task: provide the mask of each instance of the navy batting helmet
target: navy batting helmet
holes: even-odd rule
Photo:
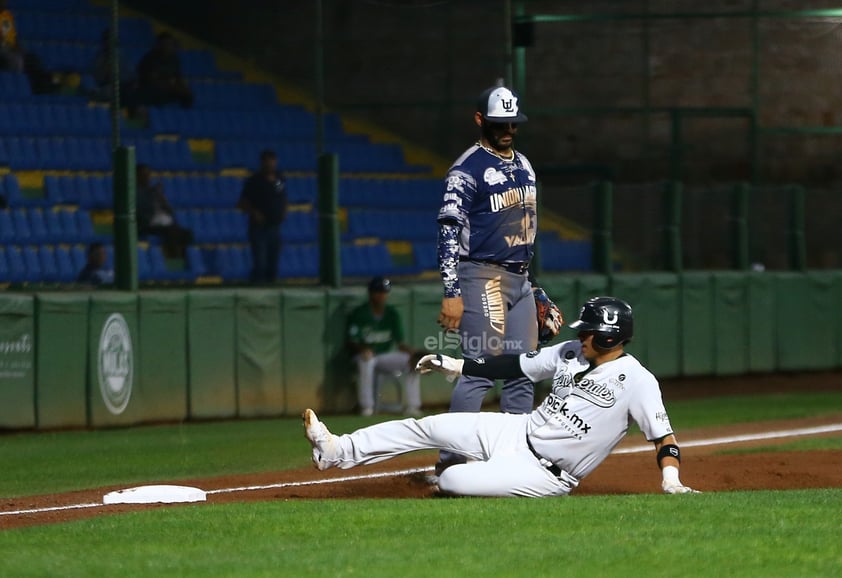
[[[581,309],[578,319],[570,324],[569,328],[594,333],[594,345],[602,349],[610,349],[630,341],[633,335],[633,318],[631,306],[623,300],[612,297],[596,297],[587,301]]]

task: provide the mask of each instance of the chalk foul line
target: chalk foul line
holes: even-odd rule
[[[403,476],[432,471],[433,467],[425,467],[356,475],[295,482],[283,482],[271,484],[225,488],[206,491],[207,495],[223,494],[329,484]],[[681,448],[723,445],[745,442],[822,434],[842,431],[842,423],[813,427],[720,437],[680,442]],[[0,516],[30,515],[51,512],[103,507],[104,503],[98,502],[16,510],[0,511]],[[652,444],[632,446],[615,450],[612,454],[631,454],[652,451]]]

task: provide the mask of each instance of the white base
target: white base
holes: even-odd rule
[[[206,501],[206,492],[198,488],[193,487],[170,485],[149,485],[110,492],[103,497],[103,504],[134,504],[167,503],[200,502]]]

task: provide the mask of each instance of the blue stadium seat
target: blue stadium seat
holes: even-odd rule
[[[59,221],[61,226],[64,242],[69,243],[78,243],[85,242],[79,231],[79,226],[74,211],[66,210],[61,210],[58,214]]]
[[[64,283],[69,283],[75,281],[82,268],[81,267],[77,270],[74,265],[68,248],[59,246],[55,248],[55,257],[58,274],[58,281]]]
[[[413,245],[413,258],[415,265],[419,270],[426,271],[433,271],[438,270],[438,251],[436,242],[415,242]]]
[[[0,210],[0,245],[7,244],[15,242],[16,236],[12,218],[12,214],[10,210],[6,209],[4,210]]]
[[[32,96],[29,82],[25,74],[21,73],[0,72],[0,100],[7,101],[25,100]]]
[[[27,272],[22,253],[19,247],[13,246],[7,246],[5,251],[9,274],[9,281],[17,283],[27,281]]]
[[[80,210],[75,213],[78,226],[79,240],[84,243],[89,243],[100,240],[94,229],[90,213],[86,210]]]
[[[592,267],[591,261],[592,255],[592,244],[588,241],[556,240],[543,240],[540,249],[541,267],[547,271],[590,271]]]
[[[143,246],[138,246],[137,251],[138,279],[142,281],[149,281],[154,280],[154,270],[151,262],[148,248]]]
[[[206,276],[208,273],[202,254],[198,247],[194,246],[187,246],[185,253],[186,268],[194,279],[200,277]]]
[[[43,211],[40,209],[31,209],[28,211],[29,223],[32,242],[37,243],[48,243],[57,241],[49,233],[46,224]]]
[[[11,274],[7,260],[5,247],[0,246],[0,283],[7,283],[12,281]]]
[[[82,271],[87,263],[86,249],[80,245],[73,245],[70,250],[70,256],[73,268],[77,273]],[[113,261],[111,264],[106,266],[113,266]]]
[[[43,215],[47,233],[52,242],[58,243],[68,241],[65,237],[62,225],[57,212],[54,210],[47,209]]]
[[[12,220],[15,233],[14,242],[21,244],[28,243],[33,241],[26,209],[15,209],[12,213]]]
[[[28,282],[41,282],[43,279],[40,261],[38,252],[34,246],[25,246],[21,251],[24,264],[26,271],[26,275],[25,280]]]
[[[53,283],[61,281],[61,279],[54,251],[52,247],[48,245],[42,245],[37,248],[37,252],[41,273],[41,280],[45,282],[49,282]]]
[[[25,203],[21,191],[17,177],[13,174],[9,174],[5,176],[4,183],[4,188],[7,201],[10,206],[14,207]]]

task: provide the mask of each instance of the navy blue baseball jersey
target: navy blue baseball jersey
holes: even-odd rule
[[[463,154],[450,169],[446,179],[443,203],[438,216],[439,223],[455,223],[461,227],[459,242],[459,257],[465,259],[501,263],[529,263],[533,255],[534,242],[537,229],[536,200],[537,193],[535,172],[525,156],[515,151],[512,160],[504,159],[476,143]]]

